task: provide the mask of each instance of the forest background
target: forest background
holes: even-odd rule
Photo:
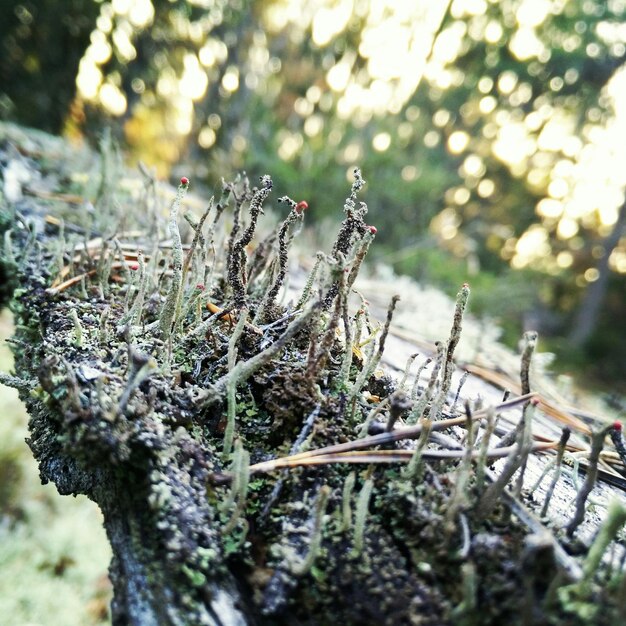
[[[372,265],[382,264],[453,293],[465,279],[473,285],[472,311],[496,320],[512,345],[525,327],[540,331],[546,349],[557,352],[556,368],[583,375],[578,380],[615,389],[626,380],[624,317],[626,307],[626,2],[622,0],[452,0],[409,2],[398,0],[56,0],[0,3],[0,117],[96,145],[109,127],[130,160],[155,168],[161,178],[184,174],[212,189],[241,169],[253,177],[270,172],[278,187],[310,205],[307,220],[321,234],[330,220],[341,220],[341,200],[354,165],[360,166],[369,182],[366,200],[378,232]]]

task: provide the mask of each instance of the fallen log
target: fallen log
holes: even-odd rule
[[[392,299],[385,323],[377,325],[364,301],[354,312],[348,302],[360,265],[376,233],[365,221],[366,207],[357,197],[365,183],[357,169],[334,247],[321,255],[299,291],[285,286],[290,248],[304,215],[304,204],[283,196],[286,218],[265,239],[255,243],[255,230],[274,189],[266,174],[255,188],[244,177],[223,185],[221,196],[182,225],[189,180],[183,177],[164,220],[151,178],[122,180],[103,167],[94,194],[47,188],[43,181],[62,181],[68,162],[43,160],[40,155],[68,149],[55,140],[2,125],[0,134],[4,158],[18,160],[29,173],[0,207],[2,299],[9,300],[16,316],[15,374],[1,380],[18,388],[31,416],[29,445],[39,464],[42,481],[54,483],[61,494],[85,494],[100,506],[112,550],[113,623],[139,625],[220,624],[439,624],[619,623],[624,582],[623,561],[601,561],[607,545],[618,555],[624,503],[616,499],[605,527],[600,513],[586,512],[587,494],[577,505],[585,520],[565,534],[572,512],[564,503],[548,518],[537,514],[546,490],[527,491],[559,449],[559,428],[533,443],[533,424],[541,405],[533,392],[504,404],[464,392],[460,411],[454,393],[454,351],[460,337],[469,288],[460,288],[449,335],[437,348],[424,380],[398,381],[379,371],[397,300]],[[558,458],[588,461],[591,474],[601,470],[619,479],[624,466],[618,455],[593,456],[584,438]],[[576,470],[562,480],[561,497],[576,496]],[[593,424],[596,439],[620,429]],[[231,227],[224,227],[224,213],[232,210]],[[496,447],[512,431],[508,447]],[[507,457],[491,471],[496,456]]]

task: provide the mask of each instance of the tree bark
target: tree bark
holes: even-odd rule
[[[598,324],[599,316],[605,301],[611,271],[609,265],[610,256],[624,233],[626,228],[626,199],[621,207],[614,227],[603,243],[604,252],[597,265],[598,278],[589,284],[576,314],[569,337],[571,344],[575,347],[582,347],[587,342],[594,332]]]

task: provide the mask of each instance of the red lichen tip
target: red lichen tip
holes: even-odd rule
[[[540,402],[539,398],[535,397],[534,397],[530,399],[530,404],[536,407],[537,406],[541,403]]]
[[[180,180],[181,185],[187,186],[189,183],[190,182],[188,177],[183,176]]]
[[[620,431],[622,430],[623,426],[621,422],[616,420],[613,424],[613,429],[619,432]]]
[[[377,233],[378,232],[376,227],[372,225],[371,224],[368,228],[370,233],[373,235],[376,235]]]
[[[303,211],[307,210],[309,206],[307,202],[303,200],[299,202],[298,202],[295,207],[295,211],[298,213],[302,213]]]
[[[462,288],[465,289],[469,289],[469,283],[465,282],[462,284]]]
[[[205,285],[200,283],[196,285],[196,289],[200,291],[204,291],[205,289]]]
[[[139,268],[139,264],[136,262],[129,262],[128,265],[129,269],[134,271],[138,269]]]

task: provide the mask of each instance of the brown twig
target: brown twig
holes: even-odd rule
[[[373,451],[357,451],[327,454],[302,458],[302,455],[295,455],[271,460],[252,465],[249,469],[251,474],[257,474],[266,473],[282,469],[309,466],[319,466],[339,463],[354,464],[373,464],[408,463],[413,456],[413,450],[375,450]],[[445,460],[460,459],[467,455],[466,450],[424,450],[421,457],[433,460]],[[516,446],[511,446],[507,448],[494,448],[488,451],[487,458],[494,459],[505,457],[513,451]],[[552,449],[558,445],[558,441],[551,442],[535,442],[530,449],[534,452]],[[224,484],[231,482],[232,475],[228,473],[212,475],[213,483]],[[480,450],[472,450],[471,459],[479,458]]]
[[[370,436],[344,443],[325,447],[265,462],[251,466],[250,470],[255,472],[270,471],[284,467],[294,467],[302,465],[318,465],[336,462],[344,462],[357,463],[368,462],[372,452],[359,452],[371,447],[387,444],[406,439],[414,439],[420,436],[424,425],[419,424],[414,426],[399,428],[392,431]],[[431,429],[435,431],[442,430],[465,423],[467,417],[463,417],[440,420],[432,424]],[[413,454],[413,450],[396,451],[390,450],[378,458],[393,458],[392,454],[399,453],[398,457],[393,460],[381,461],[374,460],[370,462],[396,462],[400,460],[410,460]],[[500,404],[495,408],[499,411],[505,410],[526,402],[537,394],[528,394]],[[458,451],[424,451],[424,455],[429,454],[435,454],[431,458],[458,458]],[[231,478],[226,474],[214,474],[213,478],[214,482],[228,482]],[[558,442],[537,442],[538,449],[548,449],[554,447]],[[473,420],[483,419],[487,414],[486,410],[474,412]],[[510,452],[510,448],[501,448],[506,453]],[[440,452],[445,453],[440,457],[436,456]],[[344,457],[344,453],[353,453]],[[318,458],[318,462],[309,460]],[[344,459],[361,459],[346,461]],[[448,452],[453,456],[445,456]],[[464,451],[459,454],[463,455]]]
[[[389,444],[401,440],[418,438],[423,428],[421,423],[414,426],[397,428],[392,431],[366,437],[356,440],[301,453],[298,457],[302,458],[349,451],[360,450],[375,446]],[[444,430],[453,426],[465,424],[466,417],[460,417],[441,420],[433,424],[431,430],[435,431]],[[531,393],[497,405],[495,409],[501,411],[514,407],[525,402],[537,394]],[[474,413],[474,420],[485,418],[487,414],[485,409]]]

